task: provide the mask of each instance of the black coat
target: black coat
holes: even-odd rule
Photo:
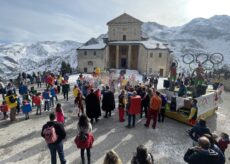
[[[208,134],[212,135],[208,127],[204,126],[202,126],[198,123],[190,130],[189,135],[194,141],[198,141],[198,138],[204,135],[204,134]]]
[[[41,135],[44,139],[44,135],[43,132],[45,128],[52,126],[55,128],[55,131],[58,137],[57,141],[53,144],[55,144],[61,142],[64,138],[65,140],[66,134],[65,130],[63,126],[63,125],[55,121],[50,121],[48,122],[44,125],[43,126],[41,133]]]
[[[145,92],[143,92],[141,96],[142,100],[141,101],[141,105],[145,107],[148,107],[150,103],[150,98],[149,94],[148,94]]]
[[[110,111],[114,110],[115,106],[114,94],[110,91],[105,91],[103,95],[102,105],[102,109],[105,111]]]
[[[63,84],[62,87],[62,92],[64,93],[68,93],[70,89],[70,88],[69,84]]]
[[[211,149],[206,150],[202,149],[200,150],[188,149],[184,156],[184,159],[187,163],[192,164],[219,164],[218,155],[218,153]]]
[[[88,117],[92,119],[93,118],[99,118],[97,117],[101,116],[100,103],[99,99],[98,98],[94,93],[91,93],[87,95],[85,100],[86,108],[86,113]]]

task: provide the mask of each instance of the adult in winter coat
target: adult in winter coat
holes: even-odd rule
[[[166,95],[164,95],[160,93],[160,95],[159,95],[161,99],[161,108],[158,115],[158,122],[164,122],[165,114],[165,110],[167,109],[165,109],[167,102],[167,100]]]
[[[140,117],[142,118],[143,113],[143,109],[144,107],[145,118],[147,118],[147,113],[149,106],[150,101],[150,97],[148,93],[147,94],[146,89],[144,86],[142,89],[141,96],[140,94],[141,98],[141,110]]]
[[[27,98],[28,94],[27,96],[28,92],[28,88],[27,85],[26,85],[22,83],[21,83],[19,87],[19,94],[22,96],[23,100],[27,99]]]
[[[123,89],[118,97],[118,101],[119,105],[118,103],[119,116],[119,120],[120,122],[124,122],[126,120],[124,119],[125,109],[126,102],[125,95],[125,89],[124,91]]]
[[[219,164],[225,164],[225,158],[224,154],[218,146],[219,145],[215,144],[215,140],[214,139],[211,135],[207,134],[204,134],[204,137],[208,138],[210,143],[210,148],[218,153],[218,158]]]
[[[93,122],[94,117],[96,121],[98,121],[98,117],[102,116],[101,115],[100,103],[98,97],[94,94],[94,90],[92,89],[91,89],[89,94],[87,95],[85,100],[86,108],[86,112],[87,116],[91,119],[91,123],[93,123]]]
[[[138,95],[137,94],[135,90],[132,95],[129,99],[128,102],[129,100],[128,105],[129,103],[128,108],[128,125],[125,127],[130,128],[131,128],[131,118],[132,120],[132,127],[136,126],[135,125],[135,123],[136,115],[140,113],[141,103],[141,97]]]
[[[152,117],[153,119],[153,123],[152,128],[155,129],[156,127],[158,114],[161,108],[162,101],[160,97],[159,96],[159,92],[156,92],[154,89],[153,91],[153,96],[151,97],[150,104],[150,109],[148,110],[148,114],[145,126],[148,128]]]
[[[108,116],[111,117],[111,111],[114,110],[115,106],[115,104],[114,95],[112,91],[110,91],[109,86],[106,86],[106,90],[103,95],[102,104],[102,109],[106,112],[104,117],[107,118]]]
[[[52,113],[49,116],[50,120],[43,126],[42,130],[41,135],[46,141],[51,154],[51,164],[56,164],[56,153],[57,151],[60,159],[60,163],[62,164],[66,164],[65,155],[64,157],[63,143],[63,139],[65,139],[66,135],[65,129],[64,129],[63,125],[55,121],[55,115],[56,114]],[[48,135],[48,129],[48,128],[52,130],[50,130],[49,131],[51,131],[50,135]],[[51,137],[48,137],[49,136]]]
[[[206,125],[206,121],[204,119],[200,119],[198,123],[189,131],[189,135],[192,139],[193,141],[197,142],[199,137],[203,136],[204,134],[208,134],[212,135],[209,129]]]
[[[65,100],[66,99],[68,102],[68,93],[70,90],[70,86],[68,82],[67,81],[63,81],[65,82],[62,84],[62,92]]]
[[[209,140],[205,137],[200,137],[198,140],[198,142],[199,146],[196,146],[188,149],[184,156],[184,159],[187,163],[192,164],[219,164],[218,157],[218,153],[210,148],[210,144]]]

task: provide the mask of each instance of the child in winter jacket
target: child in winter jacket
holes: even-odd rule
[[[7,113],[10,109],[10,107],[6,104],[6,100],[5,102],[4,100],[0,106],[1,113],[2,111],[4,116],[3,119],[7,119],[9,117]]]
[[[36,95],[32,95],[32,99],[34,103],[37,108],[36,115],[39,115],[37,114],[41,115],[41,106],[42,102],[41,93],[37,93]]]
[[[31,103],[30,105],[29,101],[25,100],[23,100],[22,105],[22,110],[25,115],[25,120],[29,119],[29,112],[33,111],[32,110]]]
[[[54,106],[54,99],[55,97],[56,101],[58,101],[57,94],[53,85],[50,89],[50,105]]]
[[[42,96],[44,100],[44,111],[48,110],[49,111],[50,104],[49,106],[50,96],[48,88],[47,90],[46,88],[42,94]]]
[[[80,115],[80,111],[82,115],[83,113],[84,115],[84,107],[82,102],[84,99],[81,93],[82,92],[78,92],[78,96],[75,98],[75,105],[79,108],[78,113],[78,118]]]
[[[65,120],[64,113],[61,107],[61,105],[62,104],[58,103],[55,110],[56,118],[57,122],[64,124]]]

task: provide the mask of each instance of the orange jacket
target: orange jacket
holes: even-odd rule
[[[159,110],[161,107],[161,98],[159,96],[155,95],[153,95],[150,102],[150,109],[153,110]]]

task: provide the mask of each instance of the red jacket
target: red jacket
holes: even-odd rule
[[[141,105],[141,97],[138,95],[130,97],[130,106],[128,112],[129,114],[134,115],[135,115],[140,113]]]
[[[41,100],[42,102],[41,98],[42,100],[41,96],[33,96],[32,99],[34,104],[37,106],[41,105]]]
[[[5,105],[0,105],[0,111],[4,112],[8,112],[10,109],[8,105],[7,104]]]
[[[228,144],[230,144],[230,141],[229,140],[225,140],[221,139],[218,141],[218,144],[219,148],[223,151],[221,152],[225,152],[226,148],[227,150]]]

